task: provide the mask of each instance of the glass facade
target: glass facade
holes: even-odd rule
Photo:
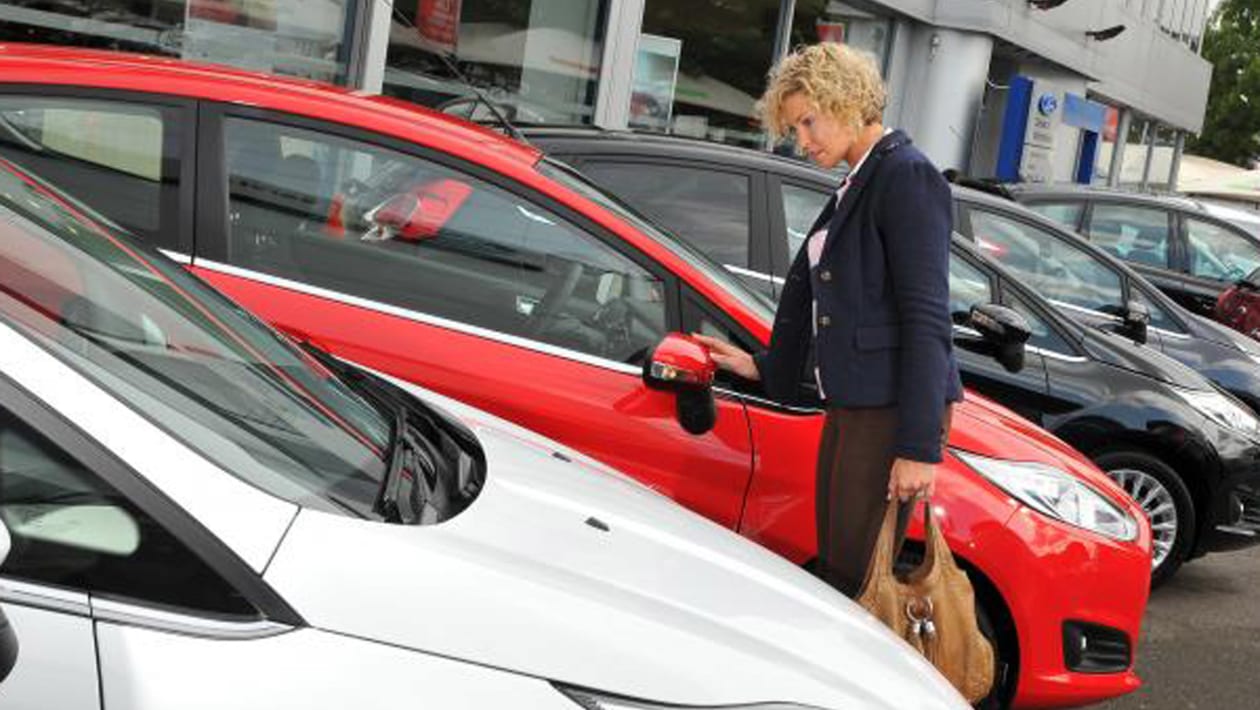
[[[476,106],[475,94],[463,80],[477,87],[517,122],[541,124],[591,124],[593,117],[603,49],[604,26],[608,13],[608,0],[400,0],[394,3],[388,42],[383,93],[462,115],[479,118],[484,108]]]
[[[758,147],[765,143],[754,108],[774,59],[780,12],[780,0],[731,0],[719,4],[706,0],[646,0],[642,30],[649,43],[640,45],[640,59],[636,63],[631,111],[631,125],[699,138]],[[668,50],[677,54],[677,69],[672,88],[666,85],[665,57]],[[670,103],[660,105],[663,98]]]
[[[797,0],[794,15],[791,37],[791,47],[795,47],[827,41],[844,43],[867,52],[875,57],[883,73],[887,75],[888,56],[891,50],[892,21],[835,0]]]
[[[249,69],[346,84],[349,52],[348,42],[351,0],[64,0],[18,0],[0,3],[0,42],[20,41],[139,52],[226,64]]]

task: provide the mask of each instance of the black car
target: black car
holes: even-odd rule
[[[1252,410],[1260,412],[1260,344],[1222,324],[1194,314],[1154,286],[1147,279],[1096,245],[1086,242],[1058,224],[1002,197],[955,185],[956,230],[973,241],[985,255],[1002,264],[1070,317],[1091,325],[1107,327],[1139,339],[1202,374],[1246,403]]]
[[[1260,423],[1249,409],[1188,368],[1129,337],[1070,320],[1010,272],[990,261],[964,237],[956,237],[951,252],[951,305],[958,323],[972,305],[999,301],[1025,316],[1032,329],[1022,369],[1013,372],[990,356],[966,327],[957,327],[960,366],[967,386],[995,399],[1060,436],[1094,460],[1140,502],[1150,515],[1157,545],[1154,581],[1166,580],[1189,556],[1260,542]],[[730,147],[665,137],[607,133],[578,129],[529,129],[528,138],[556,158],[569,162],[641,211],[716,258],[772,298],[776,295],[789,261],[835,185],[834,176],[786,158]]]
[[[1222,291],[1260,266],[1260,237],[1221,215],[1209,205],[1190,198],[1131,193],[1095,187],[1018,185],[1010,189],[1021,203],[1087,238],[1091,242],[1128,263],[1184,306],[1196,313],[1210,317]]]

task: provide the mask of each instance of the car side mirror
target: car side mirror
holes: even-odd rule
[[[1134,300],[1129,300],[1125,307],[1119,332],[1139,344],[1145,344],[1148,339],[1148,328],[1151,318],[1149,309],[1146,305]]]
[[[410,191],[394,195],[366,213],[365,218],[371,227],[362,237],[363,241],[384,241],[394,239],[416,242],[434,238],[462,206],[472,192],[471,186],[457,180],[443,179],[428,182]]]
[[[0,609],[0,683],[6,678],[12,670],[16,663],[18,655],[18,643],[15,631],[9,622],[2,609]],[[4,522],[0,519],[0,564],[1,566],[11,550],[11,538],[7,527]]]
[[[1023,368],[1026,343],[1031,334],[1031,329],[1026,319],[1013,309],[998,304],[990,303],[973,305],[963,325],[974,331],[974,335],[966,332],[956,335],[955,341],[959,346],[971,351],[994,357],[1009,372],[1018,372]]]
[[[672,392],[676,394],[676,414],[680,425],[688,432],[695,435],[702,435],[712,430],[716,423],[716,407],[712,389],[717,367],[706,347],[690,336],[679,333],[669,333],[644,359],[643,380],[649,388]]]

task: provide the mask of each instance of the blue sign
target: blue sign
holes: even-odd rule
[[[1078,95],[1069,93],[1065,95],[1063,120],[1065,124],[1085,130],[1101,134],[1106,120],[1107,107],[1103,104],[1088,100]]]
[[[1058,108],[1058,100],[1056,95],[1052,93],[1045,93],[1038,99],[1038,110],[1044,115],[1048,116],[1053,114]]]

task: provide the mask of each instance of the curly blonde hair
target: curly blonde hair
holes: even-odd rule
[[[757,110],[772,138],[777,140],[788,134],[787,118],[783,113],[783,103],[790,95],[801,94],[821,111],[858,129],[881,120],[886,102],[886,89],[874,57],[868,53],[837,43],[821,43],[796,49],[769,71],[767,88],[757,105]]]

